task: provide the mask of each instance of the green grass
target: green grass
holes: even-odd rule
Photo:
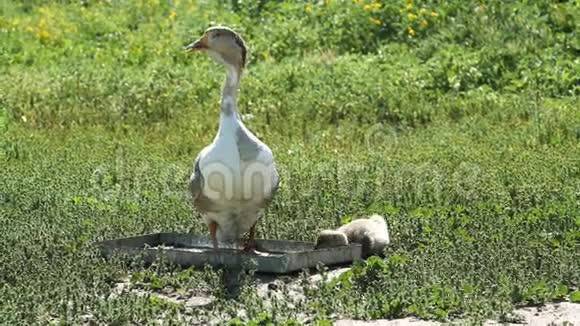
[[[94,322],[111,324],[150,323],[160,318],[186,324],[191,314],[200,320],[235,319],[240,308],[247,313],[232,324],[292,323],[297,313],[304,313],[320,324],[338,317],[369,319],[412,316],[441,320],[460,318],[471,321],[506,316],[515,306],[557,300],[579,300],[580,264],[580,122],[579,1],[390,1],[378,6],[369,1],[260,2],[120,1],[3,1],[0,12],[0,324]],[[249,285],[238,300],[227,300],[219,287],[219,271],[182,269],[160,263],[146,268],[138,262],[103,261],[91,241],[158,231],[207,232],[202,220],[192,212],[185,190],[194,156],[213,139],[217,124],[218,100],[223,71],[203,55],[187,55],[181,47],[198,36],[212,22],[227,24],[242,32],[250,47],[250,63],[242,81],[239,106],[247,125],[274,150],[283,185],[258,229],[259,237],[312,241],[320,229],[336,226],[347,217],[375,213],[386,215],[393,240],[385,259],[371,258],[335,280],[319,285],[304,281],[305,301],[293,302],[289,293],[267,306]],[[133,287],[155,292],[168,286],[176,291],[215,295],[215,305],[192,312],[159,296],[113,295],[115,283],[128,278]]]

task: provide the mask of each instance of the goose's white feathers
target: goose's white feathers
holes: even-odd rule
[[[195,207],[201,212],[206,223],[216,222],[218,226],[217,237],[219,241],[229,241],[238,239],[254,225],[262,213],[263,208],[269,203],[276,191],[279,183],[279,179],[271,149],[253,135],[242,123],[233,116],[229,117],[222,117],[222,123],[218,134],[212,143],[201,151],[194,164],[194,170],[190,179],[190,189]]]

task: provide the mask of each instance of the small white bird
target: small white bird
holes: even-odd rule
[[[215,250],[218,246],[218,242],[232,242],[240,240],[245,232],[249,232],[249,238],[244,247],[245,250],[255,249],[255,229],[257,221],[276,192],[279,182],[279,178],[271,149],[249,131],[239,118],[236,107],[239,80],[246,62],[247,47],[239,34],[226,27],[213,27],[206,30],[200,38],[185,48],[189,51],[204,51],[215,61],[226,68],[226,78],[221,93],[219,128],[216,136],[212,143],[201,151],[195,160],[189,186],[194,206],[201,214],[209,229]]]
[[[381,255],[384,249],[390,242],[387,224],[383,216],[375,214],[371,216],[367,219],[365,218],[353,220],[349,223],[342,226],[336,230],[327,230],[321,231],[317,239],[316,246],[317,249],[348,245],[348,243],[358,243],[362,245],[362,256],[367,257],[373,255]]]

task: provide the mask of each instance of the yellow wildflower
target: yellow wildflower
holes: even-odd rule
[[[381,4],[376,2],[372,2],[374,3],[364,5],[363,8],[365,10],[370,11],[378,9],[381,7]]]
[[[46,6],[42,6],[38,9],[39,13],[40,13],[46,16],[50,16],[51,14],[51,9]]]
[[[177,14],[175,10],[172,10],[169,15],[169,18],[172,20],[176,18]]]
[[[406,9],[409,10],[412,8],[413,8],[413,4],[412,1],[408,1],[405,6]]]
[[[438,13],[434,12],[436,11],[431,11],[430,15],[431,17],[435,17],[438,16]]]
[[[312,12],[312,6],[311,4],[307,4],[305,7],[305,11],[308,13]]]
[[[369,18],[371,22],[377,25],[381,25],[381,21],[380,20],[373,17],[371,17]]]
[[[417,17],[417,15],[412,13],[408,13],[407,16],[409,20],[415,20]]]
[[[420,14],[425,14],[427,11],[427,9],[423,8],[422,7],[419,11]]]
[[[428,21],[426,20],[422,20],[420,23],[421,26],[424,27],[428,25]]]
[[[49,38],[50,37],[50,33],[47,30],[43,29],[39,29],[36,33],[37,38],[41,40],[45,40]]]
[[[415,36],[416,34],[415,30],[411,27],[409,27],[411,26],[407,27],[407,33],[411,36]]]

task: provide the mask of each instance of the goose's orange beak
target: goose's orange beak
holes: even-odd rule
[[[185,51],[186,50],[189,52],[198,51],[208,49],[208,45],[207,41],[208,41],[207,35],[203,35],[201,38],[192,43],[185,47]]]

